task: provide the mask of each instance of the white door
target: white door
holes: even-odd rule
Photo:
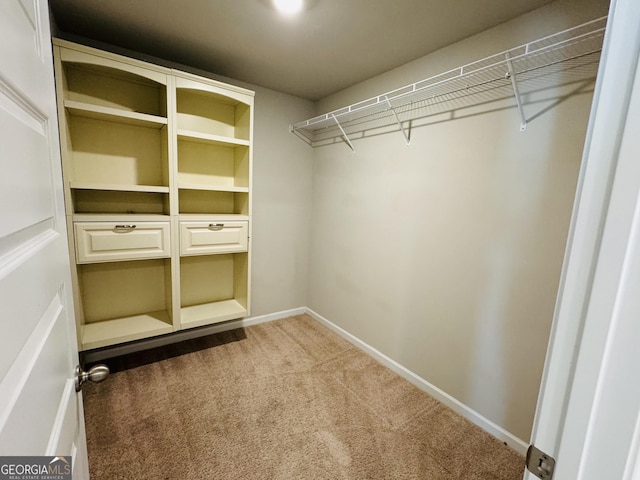
[[[75,393],[73,372],[77,361],[77,351],[64,211],[48,7],[47,0],[0,0],[0,347],[0,456],[74,455],[74,479],[89,479],[81,395]]]
[[[608,25],[583,160],[583,164],[561,284],[532,437],[532,444],[557,460],[554,479],[611,479],[619,480],[640,479],[639,453],[640,441],[640,128],[640,3],[636,0],[612,0]],[[535,480],[533,474],[525,473],[525,480]]]

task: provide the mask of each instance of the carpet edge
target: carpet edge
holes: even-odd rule
[[[312,318],[344,338],[351,343],[420,389],[429,394],[437,400],[476,425],[500,441],[505,443],[522,455],[526,455],[528,444],[522,440],[471,408],[424,379],[389,357],[332,322],[308,307],[306,307],[306,313]]]

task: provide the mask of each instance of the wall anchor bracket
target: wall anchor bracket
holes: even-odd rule
[[[336,117],[335,114],[332,114],[332,117],[336,123],[342,134],[345,140],[354,153],[356,152],[355,148],[349,138],[342,126]]]
[[[398,125],[405,139],[405,142],[406,146],[410,146],[410,138],[407,133],[400,120],[395,109],[391,103],[387,95],[385,95],[386,102],[388,105],[393,114]]]
[[[517,81],[511,58],[508,52],[505,55],[506,59],[506,63],[508,70],[507,76],[511,81],[517,106],[521,119],[520,131],[525,131],[527,126],[527,120],[525,116],[522,104]]]

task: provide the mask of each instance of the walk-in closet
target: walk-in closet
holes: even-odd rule
[[[8,338],[6,378],[19,392],[36,392],[35,364],[60,365],[55,372],[72,371],[65,386],[38,394],[57,398],[48,415],[46,454],[77,457],[79,475],[101,480],[122,463],[137,466],[116,475],[141,476],[143,461],[170,476],[190,467],[177,456],[197,456],[190,478],[223,475],[233,478],[342,478],[515,479],[551,478],[560,439],[540,425],[564,422],[570,413],[572,381],[579,377],[582,334],[590,338],[586,309],[598,277],[596,252],[587,263],[579,255],[606,245],[606,210],[617,184],[614,156],[626,152],[624,121],[632,122],[635,45],[631,18],[640,13],[630,0],[554,0],[479,2],[387,1],[300,0],[299,11],[277,11],[273,0],[152,1],[10,0],[2,8],[9,42],[26,46],[4,62],[23,77],[0,74],[0,107],[16,125],[37,133],[6,133],[26,146],[32,134],[49,140],[24,155],[49,155],[52,167],[39,170],[37,161],[5,183],[20,185],[29,172],[44,171],[52,207],[17,199],[31,226],[10,223],[0,240],[0,275],[55,240],[55,252],[42,264],[55,269],[58,280],[30,263],[11,278],[11,293],[28,284],[46,290],[19,334]],[[11,433],[22,409],[47,411],[21,393],[3,407]],[[57,361],[39,360],[52,332],[60,331],[69,345]],[[22,309],[24,297],[7,294],[7,317]],[[42,91],[19,86],[40,76],[50,82]],[[601,221],[580,218],[597,205]],[[604,141],[604,118],[617,133]],[[621,82],[609,98],[614,68]],[[174,429],[173,441],[158,432]],[[159,452],[176,454],[169,463]]]

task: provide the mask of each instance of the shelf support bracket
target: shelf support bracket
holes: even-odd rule
[[[342,134],[345,140],[353,152],[355,153],[356,151],[353,145],[345,131],[340,123],[336,117],[334,113],[331,116],[336,123]]]
[[[511,81],[517,106],[521,119],[520,131],[525,131],[527,126],[527,121],[524,112],[519,91],[518,84],[509,53],[505,53],[508,70],[508,74],[507,74]]]
[[[402,123],[399,118],[395,109],[391,103],[387,95],[385,95],[385,100],[393,114],[398,125],[405,139],[405,143],[407,147],[410,145],[410,139],[402,124]]]

